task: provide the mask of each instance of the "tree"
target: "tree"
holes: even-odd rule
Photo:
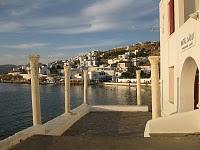
[[[129,72],[123,72],[121,76],[121,78],[129,79],[133,78],[133,74],[132,74]]]

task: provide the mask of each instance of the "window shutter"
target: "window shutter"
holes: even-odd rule
[[[175,29],[175,25],[174,12],[174,0],[170,0],[169,5],[169,11],[170,25],[170,36],[173,32],[174,34]]]

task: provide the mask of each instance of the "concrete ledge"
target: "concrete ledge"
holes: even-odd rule
[[[45,130],[45,135],[61,136],[59,135],[61,135],[77,121],[88,113],[89,113],[89,107],[90,106],[82,104],[84,105],[82,105],[75,109],[71,111],[72,112],[68,114],[64,114],[55,118],[44,124]]]
[[[116,83],[108,82],[104,82],[103,85],[111,85],[124,86],[131,86],[136,87],[136,84],[134,83]]]
[[[106,111],[116,111],[131,112],[148,112],[148,106],[139,106],[123,105],[93,105],[95,106],[90,106],[90,111],[92,112],[96,112],[103,111],[101,112]]]
[[[0,142],[0,148],[1,150],[5,150],[9,149],[13,146],[19,143],[23,140],[25,140],[30,137],[34,135],[44,135],[45,133],[45,128],[41,125],[36,125],[38,126],[33,126],[23,130],[15,134],[14,135],[7,138],[1,141]]]
[[[124,86],[129,86],[136,87],[137,84],[135,83],[122,83],[108,82],[104,82],[103,85],[111,85]],[[141,83],[142,86],[151,86],[151,84],[149,84]]]
[[[200,121],[200,110],[196,110],[192,111],[183,113],[175,114],[167,117],[163,117],[153,120],[151,120],[147,122],[144,134],[144,137],[149,137],[153,135],[161,135],[162,133],[163,137],[165,134],[174,135],[179,135],[192,134],[199,133],[200,131],[200,125],[199,127]]]

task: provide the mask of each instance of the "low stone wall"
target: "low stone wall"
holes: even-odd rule
[[[90,111],[95,112],[101,111],[99,112],[107,111],[111,111],[126,112],[148,112],[148,106],[140,106],[132,105],[134,106],[130,105],[98,105],[94,106],[90,106]]]
[[[61,135],[77,121],[88,113],[89,113],[90,109],[89,111],[89,107],[90,106],[82,104],[84,105],[82,105],[75,109],[70,112],[72,113],[64,114],[62,115],[55,118],[56,119],[51,120],[43,125],[45,128],[45,135],[50,135],[59,136]]]
[[[134,87],[138,84],[134,83],[122,83],[108,82],[103,82],[103,85],[111,85],[124,86],[134,86]],[[142,84],[140,85],[145,85],[150,86],[150,84]]]
[[[6,150],[10,148],[14,145],[15,145],[19,143],[23,140],[24,140],[34,135],[44,135],[45,133],[45,129],[43,125],[36,125],[38,126],[33,126],[19,132],[15,134],[14,135],[7,138],[1,141],[0,142],[0,149],[2,150]]]

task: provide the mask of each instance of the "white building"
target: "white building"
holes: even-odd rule
[[[101,66],[99,67],[89,67],[88,69],[89,73],[88,71],[89,77],[91,79],[96,79],[94,80],[100,79],[98,80],[109,78],[113,78],[115,75],[115,71],[114,69],[110,67]]]
[[[139,58],[132,58],[131,60],[134,66],[138,66],[139,64]]]
[[[98,67],[90,67],[89,66],[88,71],[99,72],[105,72],[107,76],[114,76],[115,72],[115,70],[114,69],[109,67],[100,66]]]
[[[41,65],[43,66],[39,67],[39,74],[44,75],[50,75],[50,71],[47,65]]]
[[[124,71],[122,72],[127,72],[129,67],[130,67],[130,63],[128,62],[119,62],[117,65],[117,67],[118,69]]]
[[[71,78],[74,79],[74,78],[81,79],[82,79],[82,69],[72,68],[71,67],[71,71],[70,75],[71,73]]]
[[[139,66],[139,67],[144,73],[149,74],[150,74],[151,70],[151,67],[149,66]]]
[[[108,64],[111,65],[119,62],[121,60],[116,58],[115,58],[113,59],[108,59]]]
[[[90,60],[86,61],[86,66],[89,67],[93,66],[97,66],[97,61],[95,60]]]
[[[199,19],[200,0],[160,0],[160,35],[161,61],[160,92],[160,100],[161,118],[149,121],[147,124],[145,134],[147,135],[155,133],[193,133],[200,132],[200,111],[196,110],[199,106],[199,79],[200,57],[200,17]]]
[[[107,77],[105,72],[101,71],[103,72],[99,72],[91,71],[89,72],[88,73],[89,79],[92,80],[101,80],[106,78]]]

